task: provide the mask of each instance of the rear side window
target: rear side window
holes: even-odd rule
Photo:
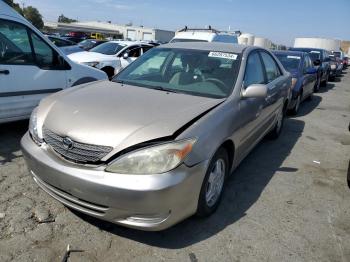
[[[281,75],[281,73],[279,68],[276,62],[273,58],[272,56],[265,52],[260,52],[265,68],[267,78],[267,82],[269,83],[273,81]]]
[[[244,87],[247,87],[253,84],[263,84],[265,81],[262,63],[260,58],[257,52],[254,52],[248,56],[245,73],[244,80]]]
[[[20,24],[11,22],[10,21],[0,20],[0,63],[9,64],[31,64],[35,61],[31,49],[29,36],[26,27]]]

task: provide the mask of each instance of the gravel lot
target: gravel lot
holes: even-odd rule
[[[246,159],[234,173],[228,183],[223,200],[216,214],[207,219],[191,218],[166,231],[160,232],[143,232],[124,228],[88,217],[68,209],[39,189],[30,176],[23,159],[19,144],[20,139],[27,129],[27,121],[0,125],[0,261],[61,261],[68,243],[73,248],[83,251],[71,253],[69,261],[235,261],[350,261],[350,191],[346,183],[346,175],[349,167],[350,151],[350,134],[348,128],[350,117],[350,72],[342,77],[322,88],[320,93],[314,95],[312,101],[304,103],[298,116],[287,118],[281,137],[276,141],[263,141]]]

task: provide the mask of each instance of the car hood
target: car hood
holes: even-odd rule
[[[109,61],[118,60],[118,58],[116,56],[112,55],[105,55],[100,53],[94,52],[82,51],[84,52],[79,52],[68,55],[68,56],[72,61],[80,63],[89,62],[93,62],[97,61],[100,62],[105,61]]]
[[[127,85],[123,85],[107,81],[99,81],[85,86],[66,90],[43,100],[39,106],[38,115],[38,121],[48,129],[62,136],[67,136],[78,142],[99,145],[110,146],[114,148],[113,152],[117,152],[133,145],[147,141],[174,135],[175,132],[195,118],[219,104],[226,99],[217,99],[174,93]]]

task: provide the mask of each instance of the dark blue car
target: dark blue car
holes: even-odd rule
[[[317,81],[315,87],[315,92],[319,91],[321,85],[323,86],[327,86],[330,73],[330,63],[329,52],[323,49],[315,48],[303,48],[299,47],[299,48],[294,47],[289,49],[291,51],[296,51],[305,52],[309,54],[312,61],[317,69]]]
[[[275,56],[277,57],[287,71],[289,71],[292,75],[292,99],[289,104],[288,109],[293,114],[297,114],[301,102],[306,99],[311,99],[314,92],[314,89],[317,78],[317,70],[314,66],[309,54],[304,52],[296,51],[274,51]]]

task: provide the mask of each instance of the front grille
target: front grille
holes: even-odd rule
[[[66,138],[57,134],[44,127],[43,132],[44,141],[57,153],[67,159],[75,162],[90,163],[98,162],[109,153],[112,151],[112,147],[96,145],[87,144],[78,142],[72,140],[72,147],[68,149],[62,141]]]

